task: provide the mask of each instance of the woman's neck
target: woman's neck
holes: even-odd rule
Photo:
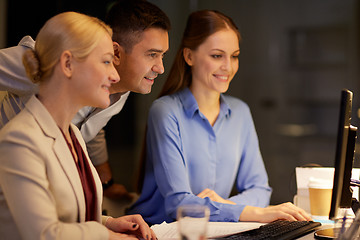
[[[69,132],[69,128],[71,121],[75,115],[81,107],[80,105],[76,103],[74,96],[70,96],[69,92],[63,84],[59,84],[60,81],[48,81],[48,82],[41,84],[39,88],[39,92],[37,96],[38,98],[46,108],[57,124],[67,137],[70,137]],[[53,84],[57,82],[58,84]]]
[[[215,91],[211,92],[205,89],[203,90],[196,89],[195,87],[190,86],[190,89],[196,100],[198,104],[201,113],[205,115],[212,127],[215,123],[220,111],[220,93],[216,92]]]
[[[69,91],[64,90],[64,88],[60,88],[56,89],[56,88],[45,85],[41,85],[39,89],[38,99],[39,99],[49,112],[52,117],[60,129],[61,129],[68,144],[70,144],[72,153],[74,157],[75,162],[79,161],[78,160],[75,150],[74,145],[71,138],[69,129],[71,121],[80,108],[75,105],[74,99],[69,95]]]

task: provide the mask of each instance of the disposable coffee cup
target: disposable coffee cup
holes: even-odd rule
[[[324,217],[328,218],[330,210],[332,194],[332,189],[333,185],[332,181],[324,179],[311,178],[310,177],[308,186],[309,190],[310,208],[310,212],[313,217]]]

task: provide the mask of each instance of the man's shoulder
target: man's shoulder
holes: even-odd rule
[[[28,111],[25,110],[20,112],[16,115],[9,122],[4,125],[0,132],[0,140],[7,139],[9,140],[14,139],[21,139],[23,140],[31,138],[31,136],[36,135],[36,134],[39,130],[38,124],[37,123],[33,117],[33,115]]]
[[[27,35],[28,36],[24,36],[20,41],[18,45],[19,46],[21,46],[29,48],[34,49],[35,45],[35,41],[33,40],[31,36]]]
[[[23,52],[28,49],[34,49],[35,45],[35,41],[30,37],[32,36],[24,36],[20,41],[17,46],[10,47],[6,48],[0,49],[1,58],[0,60],[6,60],[3,58],[13,58],[16,56],[22,56]]]
[[[8,122],[18,114],[25,106],[26,102],[30,99],[31,95],[18,96],[18,95],[8,92],[4,91],[0,91],[0,129]]]
[[[19,45],[12,47],[0,49],[0,91],[8,91],[19,96],[28,94],[32,94],[37,92],[37,85],[33,83],[27,78],[25,70],[22,62],[22,58],[25,51],[30,48],[33,48],[35,43],[34,41],[30,36],[26,36],[20,41]]]

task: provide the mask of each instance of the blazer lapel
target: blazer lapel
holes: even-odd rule
[[[97,221],[100,222],[101,222],[101,213],[103,196],[102,187],[101,181],[97,172],[95,168],[90,160],[88,153],[86,149],[86,145],[84,140],[79,130],[76,126],[72,124],[71,126],[73,131],[81,146],[86,156],[86,160],[88,163],[90,167],[92,173],[96,188],[97,206]]]
[[[34,96],[32,96],[26,105],[26,108],[31,112],[46,136],[54,139],[53,150],[68,179],[72,186],[75,195],[77,199],[79,212],[78,213],[79,222],[85,222],[85,202],[83,190],[81,182],[74,159],[64,138],[60,130],[51,115],[38,99]]]
[[[59,130],[60,134],[54,141],[53,149],[60,163],[72,186],[75,195],[77,199],[79,212],[79,222],[85,222],[85,211],[86,211],[84,195],[82,186],[81,182],[75,161],[64,138]]]

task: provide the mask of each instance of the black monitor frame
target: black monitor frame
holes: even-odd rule
[[[336,147],[335,160],[335,165],[331,206],[329,217],[331,219],[337,219],[344,216],[339,216],[339,208],[348,208],[352,207],[352,195],[353,191],[350,186],[350,183],[354,157],[356,134],[357,128],[351,125],[351,114],[353,94],[350,90],[344,89],[341,93],[341,97],[340,112]]]
[[[331,207],[329,215],[330,219],[334,220],[344,217],[340,215],[340,208],[352,208],[355,214],[360,203],[357,200],[352,198],[351,180],[351,176],[354,158],[356,135],[357,128],[351,125],[351,117],[352,101],[353,95],[351,91],[344,89],[341,93],[341,97],[340,112],[336,148],[333,187],[331,203]],[[327,228],[316,231],[314,235],[316,239],[337,239],[338,235],[342,228]]]

